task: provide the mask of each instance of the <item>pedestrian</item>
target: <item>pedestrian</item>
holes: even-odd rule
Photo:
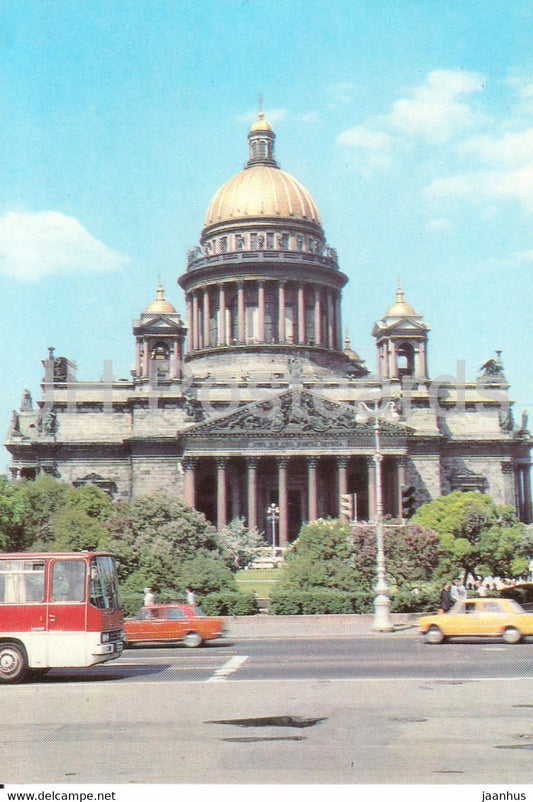
[[[192,605],[196,604],[195,603],[195,596],[194,592],[190,586],[187,586],[185,590],[186,596],[186,600],[187,604]]]
[[[144,587],[144,607],[153,606],[155,603],[155,597],[152,591],[152,587]]]
[[[467,592],[465,586],[462,584],[460,579],[457,579],[451,589],[450,593],[452,600],[456,601],[463,600],[467,598]]]
[[[451,609],[452,605],[452,599],[450,593],[450,583],[445,583],[442,589],[440,599],[440,613],[447,613]]]

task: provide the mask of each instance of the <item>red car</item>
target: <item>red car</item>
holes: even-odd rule
[[[205,641],[224,636],[224,623],[222,618],[206,616],[200,607],[181,603],[171,604],[158,604],[141,608],[139,612],[135,618],[127,618],[124,622],[124,647],[135,643],[156,642],[183,642],[186,647],[198,647]]]

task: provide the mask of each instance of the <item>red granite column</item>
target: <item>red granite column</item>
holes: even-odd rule
[[[198,293],[195,291],[193,291],[192,296],[192,316],[193,320],[192,331],[192,337],[193,349],[194,351],[198,350],[199,346],[199,331],[198,326],[199,322],[198,297]]]
[[[308,496],[309,502],[308,517],[309,521],[315,521],[318,517],[318,499],[317,476],[317,472],[318,458],[308,458],[307,462],[308,474]]]
[[[328,341],[327,343],[329,348],[334,348],[334,324],[333,303],[331,294],[328,290],[327,295],[327,337]]]
[[[286,295],[285,297],[286,282],[282,281],[279,284],[278,307],[278,338],[280,343],[286,343],[286,322],[285,318],[286,314]]]
[[[265,294],[264,281],[259,280],[258,283],[258,342],[265,342]]]
[[[288,544],[288,490],[287,485],[288,463],[288,458],[280,458],[278,461],[278,486],[279,508],[279,530],[280,546],[285,548]]]
[[[339,509],[338,512],[340,518],[347,521],[347,516],[343,515],[341,509],[341,496],[348,494],[348,458],[340,457],[337,460],[338,482]]]
[[[184,471],[183,491],[184,497],[184,503],[189,506],[194,508],[195,504],[195,492],[196,478],[195,474],[196,466],[196,459],[189,457],[183,459],[182,464]]]
[[[247,459],[247,475],[248,497],[248,524],[249,530],[257,526],[257,470],[258,460],[255,456]]]
[[[203,294],[203,347],[205,348],[210,345],[210,306],[209,289],[204,287]]]
[[[297,298],[298,320],[298,343],[305,343],[305,298],[304,285],[299,283],[297,290]]]
[[[315,287],[315,304],[314,317],[315,339],[315,344],[320,346],[322,342],[321,333],[321,291],[319,287]]]
[[[396,489],[397,509],[394,511],[398,518],[402,518],[402,489],[406,484],[406,462],[404,457],[401,456],[396,459]]]
[[[216,461],[217,487],[217,528],[219,532],[226,524],[227,520],[227,469],[228,457],[218,457]]]
[[[245,325],[245,309],[244,286],[244,282],[240,280],[237,284],[238,302],[238,337],[239,343],[244,344],[246,340]]]
[[[193,348],[193,339],[192,341],[193,333],[193,314],[191,294],[187,292],[186,297],[186,306],[187,334],[187,351],[190,352]]]
[[[219,312],[218,319],[217,344],[220,346],[226,345],[226,315],[225,292],[224,285],[219,285]]]

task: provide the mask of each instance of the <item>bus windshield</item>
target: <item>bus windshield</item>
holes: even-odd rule
[[[99,555],[91,558],[90,579],[90,601],[93,606],[102,609],[115,609],[119,607],[117,580],[116,575],[116,566],[114,558],[108,555]]]

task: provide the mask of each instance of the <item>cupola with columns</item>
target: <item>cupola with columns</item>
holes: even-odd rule
[[[395,302],[390,306],[382,319],[375,323],[371,334],[376,338],[378,376],[381,378],[401,380],[404,376],[420,380],[428,379],[429,375],[428,369],[427,346],[429,328],[422,318],[404,299],[404,293],[400,283],[397,288]]]
[[[173,305],[165,298],[164,291],[161,281],[159,281],[155,300],[151,302],[141,314],[140,319],[133,321],[133,333],[136,338],[136,365],[132,373],[134,380],[155,382],[181,379],[184,353],[184,344],[186,333],[186,329],[179,315]]]
[[[248,132],[249,158],[244,168],[230,179],[216,192],[208,206],[199,246],[189,252],[187,269],[178,282],[186,293],[188,338],[187,359],[194,373],[217,369],[224,361],[212,362],[215,355],[230,351],[238,352],[241,365],[247,356],[256,367],[298,354],[308,363],[343,369],[349,364],[354,371],[354,365],[343,352],[341,310],[342,289],[349,279],[339,270],[335,249],[327,245],[316,204],[307,189],[291,175],[280,169],[274,154],[275,134],[261,111]],[[359,374],[368,372],[362,366]]]

